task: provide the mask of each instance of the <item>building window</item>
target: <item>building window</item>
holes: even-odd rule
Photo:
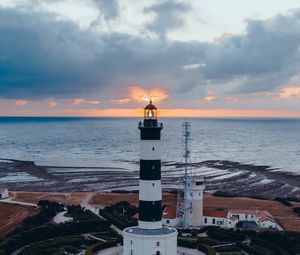
[[[152,167],[153,171],[155,169],[155,165],[153,165]]]
[[[156,148],[152,147],[152,151],[156,150],[154,149]]]
[[[245,216],[246,220],[248,217],[247,213]]]
[[[158,242],[157,241],[156,246],[160,246],[160,242]]]
[[[131,239],[130,242],[131,246],[133,243],[133,241]]]
[[[156,255],[161,255],[160,251],[158,251],[157,250]]]
[[[130,255],[133,255],[133,250],[130,250]]]
[[[170,220],[166,220],[166,223],[169,224],[170,222]]]
[[[215,224],[215,219],[212,219],[212,224]]]
[[[193,193],[190,193],[190,196],[193,197]]]
[[[204,218],[204,223],[207,223],[207,218]]]
[[[155,183],[152,183],[153,188],[155,185]]]

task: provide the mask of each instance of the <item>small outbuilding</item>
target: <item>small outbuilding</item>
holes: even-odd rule
[[[9,193],[7,188],[1,187],[0,188],[0,199],[4,199],[9,197]]]

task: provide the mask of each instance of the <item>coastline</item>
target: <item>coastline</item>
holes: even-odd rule
[[[138,171],[130,169],[103,166],[99,167],[45,166],[36,165],[33,161],[26,161],[11,159],[0,159],[0,186],[5,186],[11,190],[30,191],[45,191],[70,192],[75,191],[94,192],[120,190],[136,190],[138,183]],[[244,196],[254,196],[267,198],[284,197],[291,197],[300,198],[300,175],[285,172],[274,169],[268,166],[262,166],[222,160],[209,160],[204,162],[193,163],[189,166],[200,176],[206,177],[206,191],[215,191],[220,190],[233,195]],[[182,170],[182,164],[175,162],[163,162],[162,180],[166,191],[174,191]],[[137,162],[128,162],[133,164],[133,169],[136,168]]]

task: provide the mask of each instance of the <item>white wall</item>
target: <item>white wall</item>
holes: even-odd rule
[[[226,219],[224,218],[216,217],[204,216],[203,219],[203,225],[206,226],[221,226],[225,227],[226,225]],[[206,222],[205,220],[206,218]]]
[[[158,201],[162,200],[162,191],[161,180],[139,180],[139,199],[145,201]]]
[[[140,159],[145,160],[157,160],[161,159],[160,144],[160,140],[141,140],[140,145]]]
[[[173,227],[177,226],[179,222],[179,219],[177,218],[171,219],[163,218],[162,222],[164,226],[168,226]]]
[[[8,190],[6,189],[0,194],[0,198],[3,199],[8,198],[9,197]]]
[[[159,251],[161,255],[177,255],[177,231],[174,231],[174,233],[166,235],[134,235],[123,231],[124,241],[123,255],[149,255],[156,254],[157,251]]]

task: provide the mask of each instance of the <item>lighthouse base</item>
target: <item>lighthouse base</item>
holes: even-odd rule
[[[123,230],[124,244],[123,255],[177,255],[177,230],[173,228],[165,227],[157,229],[142,229],[138,227],[131,227]]]

